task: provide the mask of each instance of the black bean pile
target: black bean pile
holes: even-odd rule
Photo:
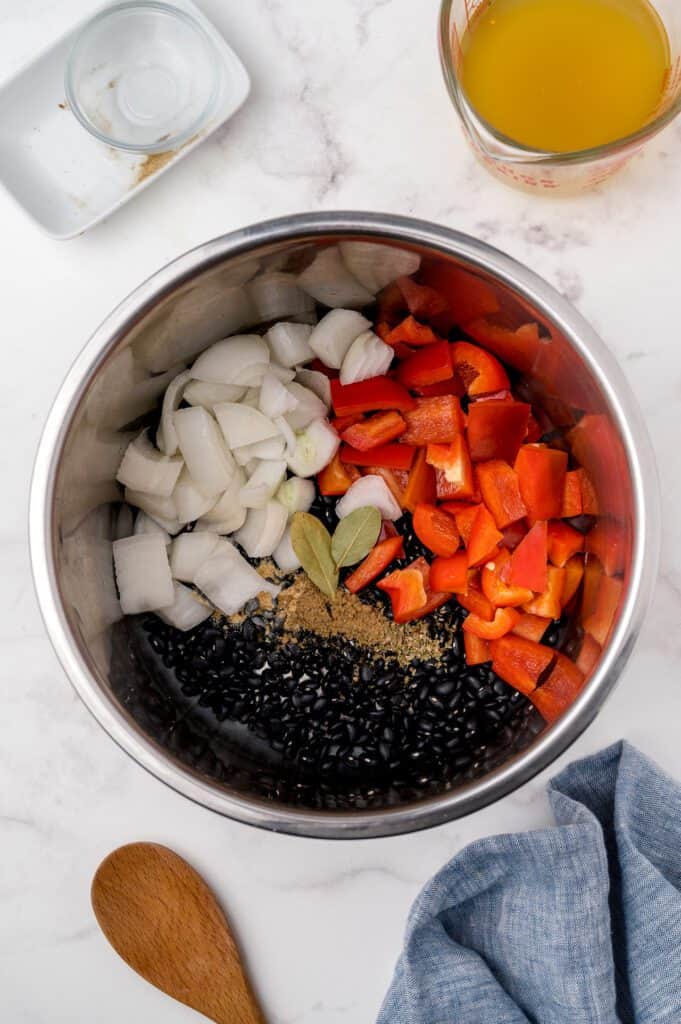
[[[236,788],[293,804],[317,808],[380,807],[436,793],[460,781],[482,775],[528,744],[543,725],[525,698],[494,675],[489,665],[466,667],[460,628],[466,613],[453,601],[429,616],[430,633],[443,642],[444,654],[440,662],[414,661],[409,668],[345,640],[324,640],[302,633],[297,643],[283,642],[276,610],[263,612],[253,601],[240,625],[210,620],[188,633],[176,631],[151,614],[124,621],[115,650],[114,687],[119,698],[148,732],[196,769]],[[409,528],[405,532],[406,563],[425,552]],[[334,527],[333,502],[320,497],[312,511]],[[560,644],[563,631],[553,628],[543,642]],[[384,602],[381,592],[369,587],[363,599]]]

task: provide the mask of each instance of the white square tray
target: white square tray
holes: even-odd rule
[[[222,68],[220,91],[212,117],[192,139],[177,149],[151,155],[137,154],[110,147],[91,137],[69,110],[64,95],[64,69],[74,38],[91,15],[18,72],[0,88],[0,183],[41,228],[55,239],[65,240],[79,235],[107,216],[154,181],[156,177],[182,159],[238,110],[250,92],[250,79],[242,63],[213,25],[191,0],[172,0],[174,5],[192,14],[208,34],[215,45]]]

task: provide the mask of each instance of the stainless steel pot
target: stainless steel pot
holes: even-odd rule
[[[208,242],[174,261],[145,282],[104,321],[75,362],[51,409],[37,456],[30,506],[30,537],[35,584],[45,624],[61,663],[83,701],[110,736],[143,767],[184,795],[209,808],[249,824],[299,835],[346,838],[392,835],[435,825],[477,810],[517,788],[559,756],[590,723],[615,685],[640,630],[656,571],[659,532],[657,486],[653,455],[637,405],[615,360],[582,317],[543,280],[502,253],[470,237],[424,222],[387,215],[339,213],[289,217],[250,227]],[[268,310],[273,273],[297,274],[319,249],[345,239],[382,242],[387,256],[396,248],[416,252],[427,262],[465,269],[494,291],[510,322],[539,321],[543,342],[524,373],[534,394],[564,426],[585,413],[597,427],[587,444],[603,509],[627,528],[628,544],[624,599],[607,647],[579,699],[558,722],[525,742],[500,751],[489,772],[435,794],[355,811],[319,811],[265,801],[248,784],[248,773],[220,783],[188,767],[164,745],[153,727],[142,728],[116,698],[111,686],[112,640],[120,614],[111,568],[112,506],[121,498],[114,478],[121,452],[130,436],[126,428],[155,405],[171,374],[214,340],[283,311]]]

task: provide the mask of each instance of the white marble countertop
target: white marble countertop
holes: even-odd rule
[[[162,264],[199,242],[250,222],[293,211],[353,208],[415,214],[478,235],[527,263],[572,299],[618,355],[644,410],[659,461],[665,515],[661,575],[647,625],[613,699],[563,762],[625,736],[681,777],[681,457],[681,351],[678,314],[681,126],[673,125],[603,191],[572,200],[537,199],[509,190],[484,173],[468,152],[440,81],[435,32],[438,0],[199,0],[246,63],[253,78],[253,95],[232,123],[110,220],[74,242],[58,243],[45,238],[4,195],[0,195],[2,331],[5,375],[0,393],[4,511],[0,525],[0,639],[3,655],[0,727],[0,1016],[10,1024],[115,1024],[125,1021],[188,1022],[196,1017],[146,985],[114,956],[94,924],[89,902],[90,876],[105,853],[128,840],[149,839],[173,846],[205,873],[231,914],[271,1024],[357,1024],[373,1021],[399,949],[407,908],[426,879],[469,840],[499,831],[537,827],[550,821],[544,790],[547,773],[496,805],[468,818],[422,834],[355,844],[307,841],[267,834],[222,819],[186,801],[151,778],[115,747],[74,696],[42,630],[31,585],[26,535],[27,497],[33,455],[49,404],[70,363],[97,324],[124,295]],[[0,76],[10,73],[95,5],[92,0],[21,0],[0,9]]]

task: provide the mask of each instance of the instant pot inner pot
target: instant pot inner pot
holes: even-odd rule
[[[111,545],[129,515],[115,477],[123,451],[140,426],[156,427],[165,386],[210,344],[232,333],[265,330],[276,320],[310,320],[327,309],[298,288],[297,278],[321,250],[334,247],[336,239],[317,238],[279,243],[229,259],[193,277],[146,311],[128,334],[115,342],[90,380],[68,429],[56,478],[53,529],[63,603],[71,631],[99,686],[115,696],[134,728],[144,731],[165,753],[226,790],[286,804],[319,809],[376,809],[412,802],[481,777],[529,746],[545,724],[525,698],[494,676],[489,665],[466,668],[460,631],[463,612],[454,601],[433,615],[427,628],[444,642],[445,654],[436,665],[425,657],[408,669],[387,656],[379,658],[338,637],[288,639],[277,633],[276,612],[249,607],[241,624],[227,626],[210,619],[189,634],[179,633],[152,615],[122,618],[113,575]],[[608,404],[584,361],[547,316],[501,282],[441,252],[418,251],[423,263],[465,269],[464,292],[482,281],[506,327],[538,321],[542,337],[538,353],[518,349],[507,358],[516,374],[514,382],[562,433],[588,412],[604,420]],[[631,504],[628,470],[619,438],[613,428],[586,453],[604,510],[620,516]],[[375,292],[390,284],[395,242],[375,251]],[[576,627],[563,620],[543,640],[571,653],[576,642]],[[319,497],[313,511],[332,522],[334,502]],[[407,528],[407,562],[424,552]],[[383,600],[372,587],[367,602]]]

